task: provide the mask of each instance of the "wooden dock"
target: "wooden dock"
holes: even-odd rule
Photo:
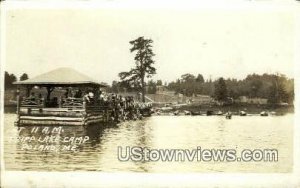
[[[18,86],[17,97],[17,116],[16,125],[88,125],[94,123],[109,121],[109,116],[111,113],[110,105],[100,100],[101,89],[106,86],[96,82],[84,75],[72,69],[66,68],[60,68],[41,75],[31,79],[14,83]],[[33,88],[38,88],[39,93],[32,93]],[[20,93],[20,88],[27,92],[22,95]],[[55,90],[59,90],[58,94],[53,94]],[[90,96],[87,94],[93,94]]]

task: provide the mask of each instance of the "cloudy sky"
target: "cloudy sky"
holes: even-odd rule
[[[5,70],[18,76],[25,71],[31,77],[59,67],[71,67],[97,80],[109,83],[118,79],[118,72],[129,70],[134,64],[133,55],[129,50],[130,46],[129,41],[141,36],[152,39],[157,71],[154,79],[162,79],[168,81],[174,80],[184,73],[203,74],[205,78],[232,77],[240,79],[251,73],[272,73],[279,72],[293,78],[293,72],[295,29],[295,21],[291,12],[285,11],[258,11],[253,8],[240,10],[200,9],[170,9],[166,8],[156,9],[96,8],[92,9],[20,9],[8,11],[6,15],[6,59]]]

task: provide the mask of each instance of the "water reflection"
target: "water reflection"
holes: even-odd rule
[[[12,139],[18,137],[46,136],[40,133],[32,133],[33,126],[28,126],[19,128],[12,125],[15,118],[15,114],[5,114],[4,141],[4,156],[6,169],[11,170],[66,171],[103,171],[110,172],[114,171],[147,172],[257,172],[290,172],[292,168],[293,139],[293,115],[273,117],[235,117],[231,120],[227,120],[223,117],[199,117],[185,116],[171,117],[165,116],[151,117],[141,121],[130,121],[119,124],[100,124],[86,127],[80,126],[63,126],[63,131],[58,135],[62,138],[67,137],[83,137],[88,136],[89,140],[85,143],[78,146],[77,152],[66,151],[58,152],[31,150],[22,150],[22,143]],[[136,162],[132,161],[124,162],[119,161],[117,150],[118,146],[124,148],[127,146],[134,147],[132,146],[146,147],[152,149],[194,149],[198,146],[209,149],[237,149],[238,151],[247,148],[251,149],[260,148],[276,148],[279,152],[279,162],[275,163],[246,163],[182,162]],[[53,143],[56,147],[66,144],[61,142]],[[37,144],[37,140],[32,140],[31,145]],[[38,126],[40,130],[48,126]],[[54,133],[47,133],[48,136],[54,136]]]

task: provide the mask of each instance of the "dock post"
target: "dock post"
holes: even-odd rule
[[[87,99],[83,98],[83,109],[87,110],[86,109],[86,100]]]
[[[17,96],[17,100],[16,98],[17,102],[17,114],[19,114],[20,110],[20,94],[19,96],[20,92],[19,87],[16,92]]]
[[[105,114],[106,120],[104,121],[108,122],[109,120],[109,115],[107,107],[105,110]]]
[[[59,108],[63,107],[62,106],[62,97],[60,95],[59,100]]]
[[[16,97],[17,103],[17,111],[16,109],[17,117],[16,124],[19,125],[20,119],[20,90],[18,87],[16,92],[17,96],[17,99]]]

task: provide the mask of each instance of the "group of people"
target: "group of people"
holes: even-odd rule
[[[135,100],[133,96],[124,96],[113,93],[107,93],[103,91],[99,91],[87,90],[89,91],[74,90],[66,89],[65,94],[61,95],[60,100],[55,102],[64,101],[63,104],[67,104],[69,99],[73,105],[75,99],[83,99],[87,105],[94,106],[98,106],[96,105],[107,107],[108,110],[109,108],[111,113],[110,116],[111,120],[119,122],[119,121],[132,120],[142,119],[146,111],[153,106],[149,103],[143,103]],[[31,91],[31,95],[29,97],[30,101],[35,101],[36,99],[35,93]],[[39,99],[42,98],[42,94],[39,94]],[[56,96],[52,98],[57,98]]]
[[[144,114],[145,109],[151,108],[151,104],[147,103],[142,103],[135,100],[133,96],[124,96],[113,93],[98,92],[99,96],[95,96],[95,95],[92,91],[88,91],[84,96],[83,95],[84,99],[87,103],[92,103],[96,100],[100,103],[95,104],[98,105],[104,106],[111,110],[111,114],[110,115],[111,121],[115,121],[117,122],[129,120],[133,120],[142,119]]]
[[[112,94],[106,99],[110,102],[112,111],[111,112],[111,116],[110,116],[112,121],[121,122],[119,121],[133,120],[142,119],[143,115],[142,117],[141,109],[138,102],[136,102],[132,96],[127,96],[125,97],[120,95],[114,94]]]

